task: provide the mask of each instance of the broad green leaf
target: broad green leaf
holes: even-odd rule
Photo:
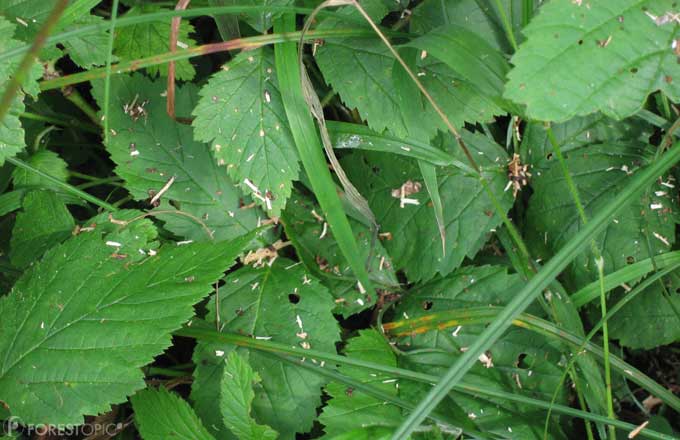
[[[279,214],[290,194],[293,180],[297,178],[299,170],[297,151],[289,128],[277,82],[272,51],[266,48],[244,51],[224,66],[221,71],[213,75],[200,92],[201,98],[193,113],[196,117],[193,124],[196,140],[211,142],[218,164],[225,165],[229,174],[241,187],[244,192],[251,194],[257,202],[275,216]]]
[[[527,393],[535,398],[550,401],[561,376],[562,366],[558,365],[562,357],[558,343],[524,329],[513,327],[487,351],[485,359],[481,358],[466,376],[466,383],[483,388],[520,394]],[[395,316],[401,319],[416,319],[441,311],[473,307],[506,304],[520,288],[523,282],[518,275],[508,275],[505,268],[490,266],[478,267],[463,267],[446,277],[437,279],[410,290],[395,310]],[[450,399],[463,408],[465,415],[484,432],[511,438],[542,438],[544,414],[531,407],[494,399],[479,399],[455,393]],[[422,353],[399,357],[399,365],[406,368],[440,375],[466,348],[486,326],[481,324],[441,329],[433,328],[428,332],[399,338],[399,347],[407,351],[425,349]],[[404,384],[400,388],[404,394],[409,393],[411,401],[421,398],[428,389]],[[552,429],[550,438],[565,438],[560,429]],[[557,403],[563,403],[566,399],[565,389],[561,389]]]
[[[61,57],[63,51],[69,54],[74,62],[85,68],[105,64],[107,56],[108,29],[102,29],[101,31],[83,36],[74,36],[59,43],[64,47],[60,50],[53,45],[44,47],[40,54],[40,58],[48,60],[55,60]],[[38,0],[0,0],[0,11],[10,20],[20,24],[17,28],[17,39],[27,43],[31,43],[43,25],[56,3]],[[101,0],[73,0],[66,8],[55,28],[54,33],[70,30],[75,26],[82,26],[102,22],[100,17],[90,15],[90,10],[98,4]]]
[[[421,57],[429,55],[436,57],[444,63],[475,93],[486,97],[500,107],[508,107],[501,97],[504,89],[505,77],[509,69],[509,65],[501,53],[492,47],[479,35],[458,25],[446,25],[432,30],[423,36],[413,40],[406,45],[410,47],[414,47],[422,50]],[[486,120],[482,118],[478,120]]]
[[[281,13],[273,13],[267,10],[266,6],[292,6],[295,2],[291,0],[222,0],[220,4],[226,6],[232,5],[237,6],[264,6],[265,8],[259,12],[251,12],[238,14],[238,18],[246,23],[256,31],[263,34],[272,27],[273,20],[281,15]],[[222,34],[222,29],[219,30]]]
[[[207,240],[209,236],[201,223],[207,225],[217,239],[230,239],[241,235],[255,227],[257,223],[257,211],[240,209],[240,194],[226,174],[226,170],[218,166],[212,158],[208,146],[194,140],[191,127],[172,121],[166,114],[163,93],[166,85],[159,81],[152,81],[140,75],[130,77],[116,76],[111,78],[111,107],[109,113],[109,126],[112,130],[107,148],[116,164],[116,173],[125,179],[126,187],[136,200],[146,200],[159,191],[174,177],[173,183],[160,200],[172,200],[177,209],[194,217],[172,214],[160,215],[169,230],[178,235],[193,240]],[[177,89],[176,104],[178,114],[187,114],[195,102],[196,90],[191,84]],[[143,105],[144,112],[137,115],[124,111],[124,105]],[[100,87],[95,87],[94,94],[99,102],[103,101]],[[165,204],[160,210],[176,209]]]
[[[228,275],[219,291],[220,329],[227,332],[245,334],[278,342],[335,353],[335,344],[339,339],[338,325],[332,314],[334,303],[331,294],[300,266],[289,260],[278,258],[273,265],[259,268],[246,266]],[[282,365],[280,361],[255,351],[240,351],[252,368],[263,380],[256,390],[251,412],[258,423],[268,425],[280,433],[281,439],[293,439],[296,432],[305,432],[310,429],[316,414],[316,409],[321,403],[321,387],[326,381],[313,373],[291,365]],[[223,373],[223,357],[236,347],[220,344],[199,343],[193,359],[197,366],[191,396],[194,401],[197,412],[207,426],[216,431],[217,437],[224,438],[224,427],[215,406]],[[210,323],[216,319],[214,301],[210,301],[207,319]]]
[[[69,176],[66,162],[55,152],[48,150],[40,150],[28,158],[26,162],[33,167],[65,183]],[[12,174],[13,184],[15,188],[22,188],[41,187],[52,188],[53,186],[51,182],[23,168],[16,167]]]
[[[96,231],[84,232],[49,251],[18,280],[10,294],[0,299],[0,350],[3,354],[0,370],[0,387],[3,391],[3,397],[13,414],[29,424],[81,424],[83,414],[95,414],[109,410],[109,404],[123,402],[130,393],[145,387],[141,368],[171,344],[170,334],[193,315],[193,305],[212,290],[212,285],[230,265],[251,237],[240,238],[231,242],[196,244],[184,246],[169,245],[158,250],[156,255],[138,262],[143,239],[135,243],[114,241]]]
[[[527,105],[527,115],[532,119],[558,122],[600,111],[616,120],[632,115],[641,108],[647,96],[656,90],[660,90],[676,101],[680,98],[680,66],[672,44],[677,29],[675,20],[669,15],[676,9],[673,0],[602,0],[595,2],[556,0],[541,7],[540,12],[524,30],[527,39],[511,60],[515,67],[509,74],[505,97],[519,103]]]
[[[23,210],[17,215],[14,227],[12,231],[10,259],[15,267],[24,268],[41,256],[46,250],[62,241],[70,236],[75,226],[74,220],[64,204],[54,192],[48,191],[29,191],[23,199]]]
[[[0,122],[0,166],[4,163],[6,158],[14,156],[25,148],[24,130],[17,114],[24,111],[24,97],[26,92],[36,97],[39,92],[36,80],[40,77],[42,70],[37,63],[29,71],[27,80],[23,87],[23,91],[20,91],[12,102],[9,111]],[[20,42],[12,38],[16,28],[15,24],[0,16],[0,47],[6,50],[19,46]],[[15,57],[6,62],[0,63],[0,90],[4,92],[6,86],[20,62],[21,57]],[[0,11],[3,11],[3,5],[0,1]]]
[[[649,127],[637,121],[630,119],[621,121],[617,121],[598,113],[582,117],[577,117],[563,123],[551,124],[551,128],[563,154],[567,154],[571,151],[590,144],[604,143],[611,141],[628,139],[632,140],[636,139],[642,141],[649,138],[652,134]],[[556,160],[553,153],[554,150],[549,140],[545,124],[538,122],[528,122],[523,132],[520,152],[522,163],[530,164],[532,173],[537,176],[551,165],[550,161]]]
[[[501,222],[477,177],[470,176],[453,167],[438,168],[439,193],[441,193],[446,234],[446,252],[443,256],[437,223],[425,187],[421,183],[421,174],[415,162],[384,154],[368,153],[354,153],[342,161],[350,178],[366,197],[381,226],[381,232],[391,234],[391,239],[383,242],[397,269],[403,269],[410,281],[415,281],[432,278],[437,273],[445,275],[457,268],[466,256],[473,257],[481,248],[490,232]],[[501,205],[507,210],[511,204],[511,195],[502,191],[506,185],[505,166],[507,156],[505,151],[481,135],[466,132],[463,137],[480,165],[489,169],[486,176],[491,188],[498,197],[502,194]],[[419,191],[401,197],[401,188],[419,184]],[[460,150],[456,149],[455,154],[461,155]]]
[[[130,398],[134,412],[135,423],[143,440],[166,440],[170,438],[178,438],[184,440],[214,440],[213,436],[207,431],[187,402],[162,386],[158,389],[147,389],[140,391]]]
[[[250,414],[253,400],[255,396],[253,387],[261,382],[259,375],[250,367],[246,361],[234,351],[231,351],[225,360],[224,373],[220,389],[220,408],[225,426],[241,440],[250,440],[273,439],[277,438],[278,434],[268,426],[257,424]]]
[[[171,24],[171,19],[165,19],[136,24],[117,31],[114,43],[114,53],[120,58],[126,60],[133,60],[155,55],[169,51]],[[177,43],[179,49],[195,45],[195,41],[188,35],[195,30],[188,20],[183,20],[180,24]],[[191,80],[195,74],[195,70],[189,60],[185,59],[176,62],[176,78],[180,80]],[[135,5],[127,11],[123,17],[127,17],[164,11],[168,9],[151,4]],[[152,78],[158,75],[166,77],[168,73],[168,64],[161,64],[147,67],[147,71]]]
[[[402,418],[400,409],[393,405],[387,405],[382,401],[350,388],[341,383],[331,382],[326,386],[325,391],[330,397],[318,419],[324,426],[324,431],[328,438],[333,438],[353,429],[382,426],[391,426],[394,430],[400,423]],[[396,356],[383,336],[373,329],[360,331],[359,335],[349,340],[345,349],[345,355],[351,357],[392,367],[397,367]],[[397,382],[394,378],[383,373],[377,374],[365,369],[343,365],[339,368],[339,372],[364,384],[368,384],[397,397],[398,391]]]
[[[327,287],[335,298],[336,306],[334,311],[346,317],[375,305],[377,299],[359,291],[356,278],[350,268],[317,204],[295,192],[282,215],[282,221],[288,237],[294,245],[298,256],[309,270]],[[349,219],[356,241],[359,246],[361,261],[367,261],[370,252],[369,278],[377,285],[388,289],[398,287],[399,283],[396,277],[391,259],[378,239],[374,244],[371,230],[362,223]]]
[[[349,107],[356,107],[372,129],[379,132],[388,129],[398,137],[405,138],[408,134],[406,123],[400,109],[398,98],[398,91],[393,81],[394,58],[379,39],[351,38],[329,41],[318,49],[316,58],[324,77],[339,94]],[[493,101],[482,94],[443,63],[430,56],[419,60],[416,73],[424,86],[455,125],[460,126],[466,121],[473,122],[479,121],[490,122],[494,116],[504,113]],[[444,124],[429,103],[423,102],[424,113],[421,120],[424,129],[431,138],[438,129],[446,131]]]
[[[660,286],[656,283],[646,289],[609,320],[609,336],[613,339],[619,339],[619,343],[623,346],[636,349],[651,349],[659,346],[673,343],[680,340],[680,320],[676,314],[676,310],[680,310],[680,298],[677,291],[680,285],[677,274],[669,276],[671,282],[666,283],[670,296],[665,297]]]
[[[677,204],[677,193],[673,184],[663,178],[662,183],[657,182],[652,186],[648,196],[642,195],[632,202],[629,208],[612,218],[606,229],[594,239],[604,258],[606,274],[643,259],[668,251],[675,241],[675,228]],[[572,150],[565,160],[580,195],[586,214],[590,218],[604,205],[615,197],[634,176],[639,168],[649,163],[653,155],[653,149],[644,144],[632,142],[615,141]],[[564,197],[566,186],[560,165],[552,160],[549,168],[533,178],[532,186],[534,192],[529,202],[526,227],[527,237],[535,258],[547,259],[570,240],[583,227],[575,205],[569,197]],[[569,266],[568,276],[573,287],[580,288],[597,278],[595,258],[590,251],[584,251]]]
[[[477,0],[459,0],[457,1],[449,1],[435,2],[425,1],[417,5],[413,10],[411,21],[411,30],[420,34],[424,34],[435,28],[444,25],[454,24],[468,29],[487,41],[492,47],[508,52],[511,48],[507,41],[501,21],[496,9],[492,6],[493,2],[481,2]],[[501,3],[509,3],[507,0]]]

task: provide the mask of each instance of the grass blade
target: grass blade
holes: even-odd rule
[[[359,257],[359,250],[343,208],[325,158],[315,125],[302,93],[301,84],[301,75],[298,62],[298,50],[295,42],[286,42],[275,46],[276,65],[283,102],[293,136],[302,162],[315,194],[338,244],[359,282],[359,290],[373,291],[364,263]],[[275,22],[275,32],[293,32],[295,25],[294,15],[287,15]]]
[[[389,374],[395,377],[431,384],[437,382],[440,378],[434,375],[389,366],[312,349],[308,350],[286,344],[279,343],[268,340],[260,340],[246,336],[215,331],[209,324],[201,324],[195,321],[191,327],[185,327],[173,333],[177,336],[188,337],[203,341],[235,345],[264,352],[292,355],[299,359],[306,358],[369,369],[373,371]],[[605,424],[610,424],[620,429],[630,431],[636,428],[634,425],[616,420],[611,420],[606,417],[561,405],[552,405],[548,402],[518,394],[494,390],[465,383],[460,383],[454,387],[456,391],[478,398],[485,398],[500,399],[536,407],[547,410],[551,408],[555,412],[568,416]],[[640,437],[662,440],[677,440],[672,436],[651,430],[645,429],[640,433]]]
[[[661,159],[638,173],[622,191],[596,214],[571,241],[556,254],[526,285],[474,342],[469,348],[449,369],[440,381],[419,404],[394,434],[393,439],[407,438],[448,393],[477,361],[478,357],[499,338],[511,324],[513,319],[529,306],[540,292],[568,265],[591,239],[607,225],[613,215],[619,212],[657,178],[672,167],[680,158],[680,144],[676,144]]]

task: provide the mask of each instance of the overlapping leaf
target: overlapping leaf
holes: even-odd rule
[[[219,289],[219,304],[220,328],[225,331],[244,334],[302,347],[334,352],[339,333],[337,323],[332,315],[333,299],[326,289],[300,266],[291,261],[279,258],[272,266],[266,265],[258,269],[248,266],[231,273],[225,280],[225,285]],[[256,389],[251,412],[258,423],[268,425],[280,433],[281,439],[293,439],[296,432],[305,432],[310,429],[320,402],[320,389],[325,381],[313,373],[294,366],[286,365],[261,353],[253,351],[242,353],[252,368],[262,379],[261,386]],[[215,429],[220,437],[225,435],[221,417],[215,407],[220,382],[223,375],[224,356],[230,349],[224,345],[200,343],[194,356],[197,367],[191,395],[198,413],[206,425]],[[207,319],[212,322],[216,319],[214,303],[211,300]]]
[[[250,414],[252,402],[255,396],[253,387],[261,382],[259,375],[251,368],[245,360],[234,351],[231,351],[225,360],[224,373],[220,389],[220,408],[225,426],[241,440],[251,440],[274,439],[279,435],[268,426],[257,424]]]
[[[173,121],[166,115],[163,93],[165,86],[162,82],[153,82],[139,75],[129,77],[112,77],[111,82],[112,98],[109,113],[109,125],[111,131],[107,148],[117,165],[116,173],[125,179],[125,186],[137,200],[149,199],[172,180],[170,187],[160,200],[171,200],[179,210],[190,215],[168,214],[160,216],[172,232],[192,240],[206,240],[210,237],[202,224],[206,225],[217,239],[234,238],[254,228],[257,222],[256,211],[240,209],[240,194],[226,174],[226,170],[215,163],[207,145],[193,140],[191,127]],[[195,100],[195,88],[188,85],[177,90],[177,112],[187,114]],[[101,88],[95,88],[94,93],[99,102],[103,102]],[[125,109],[138,107],[143,108],[136,113]],[[176,209],[166,204],[161,210]]]
[[[114,44],[114,53],[124,60],[133,60],[163,53],[169,51],[169,44],[171,27],[169,19],[136,24],[122,29],[117,32]],[[186,19],[180,26],[177,42],[178,48],[182,49],[186,46],[193,46],[196,42],[189,36],[195,29]],[[195,74],[195,70],[189,60],[184,59],[176,62],[176,78],[182,80],[191,80]],[[138,5],[129,9],[126,13],[126,17],[159,12],[167,9],[154,5]],[[162,64],[146,67],[147,72],[153,77],[158,75],[167,76],[168,72],[168,64]]]
[[[596,243],[603,255],[606,273],[619,269],[629,264],[669,250],[675,240],[675,227],[677,204],[675,185],[664,178],[661,183],[655,183],[648,194],[643,195],[626,210],[615,217],[605,231],[597,237]],[[633,142],[608,142],[571,151],[566,160],[587,215],[591,217],[623,188],[639,168],[649,163],[654,151],[646,145]],[[547,259],[577,233],[582,226],[577,209],[570,197],[564,197],[566,186],[560,165],[553,160],[549,168],[534,178],[532,185],[535,192],[530,199],[526,226],[527,236],[536,258]],[[570,279],[575,287],[581,287],[597,278],[596,258],[588,250],[573,261],[569,271]]]
[[[337,304],[335,312],[347,316],[373,306],[378,298],[372,298],[358,289],[357,282],[328,225],[322,216],[320,208],[312,201],[300,195],[294,194],[282,216],[287,235],[295,247],[299,257],[308,269],[315,273],[325,286],[327,286],[335,298]],[[380,242],[374,239],[371,229],[356,221],[350,220],[357,243],[360,247],[362,261],[367,261],[370,253],[369,275],[372,281],[378,285],[390,289],[398,286],[391,259]]]
[[[316,59],[325,79],[349,107],[356,108],[371,128],[379,132],[389,129],[395,135],[403,138],[408,135],[407,125],[399,105],[399,86],[393,82],[393,71],[395,60],[384,43],[377,38],[355,38],[335,39],[318,48]],[[504,113],[496,103],[474,85],[441,61],[423,52],[417,64],[417,73],[421,82],[432,95],[452,122],[459,126],[464,122],[491,121],[495,115]],[[420,97],[423,101],[424,113],[420,122],[424,131],[430,138],[436,134],[437,129],[447,130],[429,103],[424,102],[424,97]],[[379,2],[374,1],[364,5],[375,20],[379,20],[388,10]],[[328,19],[318,27],[330,28],[344,25],[335,19]],[[351,6],[341,12],[349,15],[358,15]]]
[[[512,328],[504,337],[491,347],[480,361],[466,376],[466,382],[483,388],[516,393],[529,393],[536,398],[549,401],[561,377],[562,369],[558,364],[562,357],[557,345],[543,336],[531,333],[524,329]],[[395,317],[415,320],[433,313],[469,307],[505,304],[523,284],[518,275],[508,275],[505,268],[489,266],[478,267],[463,267],[446,277],[419,286],[411,291],[397,307]],[[464,410],[465,416],[483,432],[495,433],[505,438],[542,438],[544,416],[533,409],[520,404],[474,398],[457,394],[450,399]],[[438,329],[435,325],[427,332],[404,336],[400,341],[406,350],[428,349],[421,353],[400,357],[400,366],[437,374],[450,366],[483,329],[484,325],[464,325]],[[402,386],[404,394],[410,392],[410,399],[421,398],[428,389]],[[559,429],[551,429],[551,438],[565,438]],[[565,400],[565,393],[561,391],[559,401]],[[427,319],[422,322],[427,328]]]
[[[47,252],[41,261],[24,273],[8,296],[0,298],[0,311],[4,317],[0,324],[0,347],[3,354],[0,366],[0,386],[3,390],[3,399],[14,415],[20,417],[24,423],[81,424],[83,414],[95,414],[107,410],[110,404],[124,401],[127,395],[145,386],[140,368],[170,345],[170,333],[193,315],[193,305],[210,291],[214,283],[247,243],[250,237],[227,242],[165,247],[143,261],[136,261],[145,244],[143,235],[130,236],[131,241],[119,242],[105,238],[96,230],[88,233],[84,232]]]
[[[432,278],[437,273],[445,275],[457,268],[466,256],[473,257],[486,240],[488,233],[501,222],[478,179],[452,167],[438,169],[439,191],[442,199],[446,239],[446,252],[444,256],[433,210],[430,206],[427,192],[422,184],[418,192],[401,197],[401,186],[421,182],[420,171],[414,161],[376,153],[354,153],[342,161],[350,178],[367,198],[384,234],[391,234],[382,237],[392,237],[383,242],[396,267],[405,271],[409,279],[414,281]],[[508,192],[503,195],[506,179],[504,168],[507,158],[505,151],[481,135],[466,133],[464,137],[479,164],[490,169],[486,176],[491,188],[497,196],[504,195],[501,199],[502,206],[507,210],[511,204],[511,198]],[[402,203],[403,198],[410,199],[407,203]]]
[[[17,215],[14,227],[12,231],[10,260],[15,267],[24,268],[43,254],[46,250],[62,241],[70,236],[75,226],[74,220],[64,204],[55,193],[47,191],[29,191],[23,199],[23,210]]]
[[[23,150],[25,146],[24,131],[18,116],[24,109],[24,100],[25,92],[35,97],[39,92],[36,80],[41,76],[41,68],[35,64],[29,72],[28,78],[23,85],[23,91],[20,91],[11,104],[9,111],[0,122],[0,165],[3,164],[6,158],[15,156],[19,152]],[[0,46],[7,50],[19,46],[20,42],[12,38],[15,32],[16,26],[0,15]],[[18,65],[20,61],[19,57],[14,57],[8,62],[0,63],[0,88],[4,93],[5,88]],[[2,10],[2,3],[0,3],[0,10]]]
[[[510,72],[505,96],[513,101],[527,105],[528,116],[536,120],[563,121],[575,116],[582,116],[598,111],[617,119],[629,116],[641,108],[646,97],[655,90],[661,90],[675,100],[680,99],[680,65],[673,44],[678,25],[672,15],[679,12],[673,0],[606,0],[591,2],[559,0],[547,3],[524,30],[527,38],[513,58],[514,69]]]
[[[292,188],[292,181],[296,179],[299,171],[298,156],[288,125],[278,88],[272,51],[268,47],[241,53],[223,67],[221,71],[215,74],[201,90],[201,98],[194,111],[196,118],[193,123],[197,140],[211,142],[218,163],[226,166],[229,173],[245,192],[253,195],[254,199],[273,215],[277,215],[284,206]]]
[[[133,407],[136,425],[141,435],[144,440],[166,440],[170,438],[179,438],[187,440],[214,440],[213,436],[207,431],[187,402],[165,388],[162,387],[156,390],[148,389],[140,391],[130,399]]]

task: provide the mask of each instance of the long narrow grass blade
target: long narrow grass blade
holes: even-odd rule
[[[431,384],[440,380],[437,376],[371,362],[354,358],[312,349],[308,350],[286,344],[263,340],[241,335],[214,331],[210,324],[203,324],[195,323],[190,327],[186,327],[174,332],[175,335],[192,338],[203,341],[235,345],[264,352],[292,355],[299,359],[313,359],[345,365],[368,369],[372,371],[389,374],[395,377]],[[536,399],[515,393],[510,393],[464,383],[454,386],[456,391],[478,398],[488,398],[504,400],[547,410],[551,408],[554,412],[574,418],[578,418],[606,424],[610,423],[620,429],[631,431],[637,427],[624,422],[610,420],[605,417],[561,405],[552,405],[548,402]],[[646,429],[640,433],[640,437],[662,440],[675,440],[675,437]]]
[[[359,282],[357,287],[362,293],[373,292],[372,286],[360,255],[359,250],[326,162],[314,122],[302,94],[300,69],[298,63],[298,52],[295,42],[287,42],[275,46],[276,67],[285,110],[300,158],[318,201],[325,214],[327,221],[340,248]],[[291,32],[295,25],[294,16],[286,16],[275,21],[275,32]]]
[[[438,384],[430,391],[394,434],[393,439],[407,438],[413,431],[461,379],[476,362],[479,356],[498,339],[511,324],[513,319],[530,305],[533,301],[579,253],[590,240],[608,224],[611,218],[629,204],[646,187],[680,160],[680,144],[675,144],[661,159],[650,166],[638,172],[624,189],[595,215],[588,224],[539,271],[479,336],[469,348],[449,369]]]

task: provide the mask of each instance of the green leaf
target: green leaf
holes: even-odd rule
[[[67,181],[69,176],[66,162],[55,152],[48,150],[40,150],[27,159],[26,163],[63,182]],[[28,188],[41,187],[52,188],[53,186],[49,181],[34,173],[22,168],[16,167],[12,173],[13,183],[15,188]]]
[[[133,25],[122,30],[117,31],[114,43],[114,52],[120,59],[133,60],[168,52],[170,43],[171,19],[144,22]],[[197,43],[188,35],[194,32],[194,28],[187,20],[183,20],[180,25],[177,43],[180,49],[184,45],[193,46]],[[185,59],[176,62],[176,79],[181,80],[191,80],[195,75],[195,70],[189,60]],[[123,17],[129,17],[169,10],[152,4],[135,5],[127,11]],[[147,67],[147,71],[152,78],[158,75],[168,77],[168,64],[161,64]]]
[[[188,403],[180,397],[161,386],[159,389],[144,389],[130,398],[134,412],[135,423],[143,440],[166,440],[170,438],[179,438],[185,440],[211,440],[215,439],[202,424]]]
[[[38,0],[0,0],[0,9],[7,18],[18,23],[16,38],[28,43],[32,43],[54,6],[53,2],[45,2]],[[107,53],[108,29],[104,29],[86,36],[79,35],[60,42],[64,46],[63,50],[71,56],[72,60],[84,68],[88,68],[106,63]],[[98,4],[100,0],[75,0],[70,2],[56,26],[54,33],[70,30],[75,26],[82,26],[102,22],[101,17],[90,15],[90,10]],[[48,45],[40,52],[40,58],[48,60],[56,60],[62,56],[62,52],[53,45]]]
[[[346,317],[374,306],[377,299],[359,291],[357,287],[357,281],[326,222],[318,205],[311,200],[295,192],[281,218],[288,237],[294,245],[298,256],[309,270],[328,288],[335,298],[336,306],[335,311]],[[372,252],[368,268],[371,281],[378,285],[389,289],[398,287],[399,283],[396,277],[391,259],[380,242],[376,242],[371,250],[373,235],[369,228],[357,221],[350,219],[350,224],[356,241],[359,246],[359,257],[361,261],[367,261],[370,252]]]
[[[272,265],[259,268],[246,266],[230,274],[219,291],[220,330],[228,332],[246,334],[300,347],[335,352],[335,344],[339,338],[338,325],[332,314],[334,303],[331,294],[302,268],[291,261],[279,258]],[[255,351],[244,351],[243,355],[262,379],[261,386],[256,389],[252,409],[253,417],[261,424],[267,424],[280,433],[282,439],[293,439],[296,432],[305,432],[310,429],[320,402],[320,388],[325,383],[323,379],[312,373],[294,366],[283,365],[278,361]],[[224,364],[222,357],[235,347],[222,344],[211,344],[200,342],[194,355],[194,361],[197,366],[191,395],[198,413],[206,425],[218,430],[217,435],[223,437],[221,417],[216,414],[215,406]],[[210,301],[207,321],[212,322],[216,319],[214,301]]]
[[[341,383],[331,382],[326,386],[325,391],[330,397],[318,419],[324,426],[324,430],[329,438],[333,438],[353,429],[384,426],[397,427],[401,421],[401,412],[399,408],[393,405],[387,405],[382,401],[358,391],[352,389]],[[392,350],[384,337],[374,329],[360,331],[359,335],[349,340],[345,349],[345,355],[351,357],[392,367],[397,367],[397,360]],[[392,377],[383,373],[377,374],[365,369],[344,365],[338,368],[340,373],[357,380],[362,383],[372,385],[385,392],[397,396],[398,390]]]
[[[515,67],[509,74],[505,97],[519,103],[527,104],[527,115],[533,119],[558,122],[600,111],[616,120],[632,115],[641,108],[647,96],[656,90],[661,90],[675,101],[680,100],[680,68],[672,44],[676,31],[676,23],[667,17],[675,8],[672,0],[603,0],[595,2],[573,2],[569,0],[552,1],[541,7],[540,12],[524,30],[527,38],[511,61]]]
[[[438,168],[439,191],[442,200],[446,238],[446,254],[442,253],[441,241],[433,209],[429,205],[430,200],[421,181],[421,174],[416,162],[384,154],[368,153],[354,153],[342,161],[349,176],[366,197],[381,226],[381,232],[391,234],[393,239],[382,242],[398,269],[403,269],[410,281],[415,281],[432,278],[437,273],[445,275],[456,269],[466,256],[473,257],[485,242],[490,231],[500,224],[500,220],[486,194],[478,178],[470,176],[453,167]],[[506,183],[504,168],[506,152],[481,135],[464,132],[465,141],[480,165],[491,169],[486,176],[495,194],[502,194]],[[409,182],[421,185],[418,192],[405,196],[406,199],[417,200],[418,204],[401,204],[400,189],[409,187]],[[507,192],[501,202],[506,210],[511,204],[511,196]]]
[[[279,435],[268,426],[257,424],[250,414],[253,400],[255,396],[253,388],[262,381],[259,376],[237,352],[231,351],[225,361],[224,373],[220,390],[220,409],[226,426],[241,440],[275,439]]]
[[[551,124],[551,129],[560,147],[561,152],[568,155],[571,151],[587,145],[627,139],[643,141],[653,135],[648,126],[632,119],[617,121],[598,113],[582,117],[577,117],[563,123]],[[533,175],[538,176],[552,165],[550,161],[554,160],[553,147],[549,140],[545,124],[538,122],[529,122],[523,132],[520,152],[522,163],[530,164]]]
[[[24,111],[24,101],[25,92],[36,97],[39,92],[37,81],[43,71],[37,63],[29,70],[27,80],[23,85],[23,91],[19,91],[11,104],[9,111],[0,123],[0,166],[4,163],[6,158],[14,156],[25,148],[24,130],[17,114]],[[0,47],[7,50],[20,46],[21,42],[11,38],[15,32],[16,26],[0,15]],[[12,75],[20,63],[20,57],[15,57],[6,62],[0,63],[0,90],[4,91]],[[0,1],[0,11],[3,11],[3,5]]]
[[[562,373],[560,344],[543,336],[521,328],[512,327],[501,339],[488,349],[485,359],[480,359],[466,376],[466,382],[481,388],[518,394],[526,393],[539,400],[550,401],[554,390],[559,383]],[[395,316],[413,320],[436,313],[451,310],[464,310],[472,307],[507,304],[523,283],[517,274],[508,275],[505,268],[493,266],[478,267],[463,267],[446,277],[434,280],[410,290],[395,309]],[[459,394],[455,394],[449,397],[464,410],[464,414],[483,432],[516,438],[542,438],[543,413],[530,406],[493,399],[479,399]],[[428,332],[404,337],[399,340],[399,347],[408,351],[417,350],[411,355],[400,357],[399,362],[401,367],[440,375],[478,336],[485,326],[473,324],[439,330],[435,328]],[[422,397],[427,390],[402,386],[405,392],[411,391],[410,401]],[[552,428],[550,438],[565,438],[560,429]],[[566,403],[566,388],[559,392],[557,403]]]
[[[347,38],[329,41],[318,49],[316,59],[325,79],[340,95],[349,108],[356,107],[372,129],[379,132],[389,129],[396,137],[405,138],[408,134],[408,129],[400,108],[398,97],[398,89],[393,80],[394,59],[382,42],[376,38],[372,39]],[[454,125],[461,126],[465,121],[472,122],[480,121],[489,122],[493,120],[494,115],[499,115],[504,112],[491,100],[441,62],[430,56],[423,59],[419,59],[416,72],[425,88],[434,96],[438,104]],[[429,103],[424,102],[425,98],[421,96],[424,112],[420,120],[423,130],[432,138],[438,130],[447,131],[444,124]]]
[[[611,219],[606,229],[594,239],[604,258],[606,274],[648,257],[668,251],[675,240],[676,204],[676,190],[657,182],[651,186],[650,196],[642,195],[632,202],[629,208]],[[649,163],[653,154],[653,150],[644,144],[620,141],[594,145],[572,150],[565,161],[580,195],[587,216],[591,217],[618,194],[629,182],[640,167]],[[561,167],[554,159],[549,168],[533,179],[532,185],[534,192],[529,202],[526,227],[528,244],[535,250],[534,257],[546,259],[572,239],[583,226],[573,200],[564,197],[565,185]],[[569,273],[572,286],[579,288],[597,278],[595,258],[590,251],[584,251],[571,263]]]
[[[651,349],[659,346],[673,343],[680,340],[680,321],[676,313],[680,308],[680,298],[676,292],[680,285],[677,275],[668,275],[672,280],[667,287],[671,296],[667,297],[663,294],[661,287],[657,284],[650,286],[634,299],[627,304],[615,315],[609,321],[609,336],[613,339],[618,339],[622,346],[637,349]]]
[[[226,6],[228,5],[249,6],[263,6],[262,11],[245,13],[238,14],[238,18],[244,21],[256,31],[263,34],[268,32],[266,31],[272,27],[274,19],[281,16],[281,13],[273,13],[267,9],[267,6],[292,6],[295,2],[292,0],[226,0],[221,3]]]
[[[278,216],[291,192],[292,182],[297,178],[299,171],[297,150],[290,132],[277,82],[272,51],[268,47],[242,52],[215,74],[201,90],[201,98],[193,113],[196,117],[193,124],[196,139],[211,143],[219,165],[226,165],[228,171],[246,193],[253,194],[254,199],[274,216]]]
[[[81,234],[50,250],[18,280],[10,294],[0,299],[0,312],[4,318],[0,323],[0,351],[4,354],[0,369],[0,387],[12,413],[28,424],[81,424],[83,414],[95,414],[109,410],[109,404],[122,402],[131,393],[144,387],[143,374],[140,368],[170,345],[170,334],[193,315],[193,305],[211,291],[211,286],[230,265],[251,237],[242,238],[229,242],[163,247],[156,255],[137,262],[141,243],[119,243],[106,236],[106,244],[98,231]]]
[[[70,236],[75,226],[74,220],[64,204],[54,192],[48,191],[30,191],[25,196],[23,202],[23,210],[17,215],[14,227],[12,231],[10,260],[15,267],[24,268],[43,254],[47,249],[61,242]]]
[[[476,0],[460,0],[454,2],[450,1],[444,2],[422,2],[414,8],[409,28],[415,33],[424,34],[435,28],[444,25],[455,24],[475,33],[493,47],[508,53],[512,47],[507,43],[500,18],[495,8],[491,6],[493,2],[480,2]],[[507,4],[507,0],[502,1]]]
[[[501,53],[492,47],[479,35],[458,25],[447,25],[432,30],[425,35],[408,43],[406,47],[415,47],[422,50],[421,58],[428,54],[437,58],[447,65],[462,82],[467,84],[474,93],[486,97],[500,107],[509,107],[502,98],[505,82],[505,77],[509,69],[509,65]],[[488,116],[484,119],[480,117],[480,121],[489,120]]]
[[[201,223],[206,224],[216,239],[231,239],[253,229],[257,223],[257,211],[240,209],[240,194],[226,174],[213,160],[207,145],[194,141],[191,127],[175,122],[168,117],[165,110],[165,100],[161,95],[167,86],[159,81],[151,81],[140,75],[130,77],[116,76],[111,78],[111,92],[112,102],[109,114],[109,125],[112,130],[107,149],[117,166],[115,170],[125,181],[126,187],[137,201],[149,199],[153,192],[158,192],[174,177],[172,184],[161,200],[172,200],[179,210],[194,217],[172,214],[160,215],[167,228],[177,235],[194,240],[205,240],[210,238]],[[190,84],[177,89],[176,106],[178,114],[187,113],[195,102],[196,88]],[[143,106],[145,114],[141,114],[137,117],[124,111],[124,106],[132,104]],[[103,101],[101,87],[95,87],[94,94],[99,102]],[[165,204],[160,210],[175,209]]]

